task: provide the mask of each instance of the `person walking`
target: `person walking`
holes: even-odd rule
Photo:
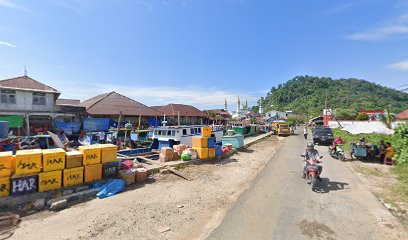
[[[304,137],[307,141],[308,130],[306,125],[304,128],[304,132],[303,130],[304,134]]]

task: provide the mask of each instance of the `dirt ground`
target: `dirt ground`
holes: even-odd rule
[[[171,174],[161,174],[155,175],[142,185],[137,185],[131,189],[112,197],[104,199],[97,199],[76,205],[56,213],[45,211],[24,218],[15,233],[10,239],[88,239],[92,238],[103,239],[204,239],[222,220],[225,215],[239,196],[251,183],[255,177],[263,168],[285,139],[272,136],[240,152],[228,159],[188,166],[180,171],[193,177],[194,181],[187,181]]]

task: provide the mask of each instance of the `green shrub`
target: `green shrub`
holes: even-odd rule
[[[369,116],[365,113],[360,113],[356,116],[356,120],[363,121],[367,121],[369,120]]]

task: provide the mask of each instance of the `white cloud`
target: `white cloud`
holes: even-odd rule
[[[404,70],[404,71],[408,70],[408,59],[407,61],[403,61],[389,65],[388,67],[393,69],[400,70]]]
[[[25,11],[29,11],[28,9],[23,7],[24,6],[19,5],[12,0],[0,0],[0,7],[4,7],[12,9],[15,9]]]
[[[14,48],[17,46],[13,44],[8,42],[2,41],[0,41],[0,45],[6,46],[9,47]]]
[[[91,83],[84,85],[83,83],[79,89],[77,84],[69,83],[64,84],[53,84],[52,86],[56,88],[62,92],[61,98],[70,98],[79,99],[82,101],[103,93],[114,91],[131,98],[144,104],[150,106],[159,105],[163,105],[171,103],[177,103],[193,105],[201,109],[218,108],[224,108],[224,99],[227,99],[229,111],[236,108],[238,91],[228,90],[223,90],[215,88],[201,87],[179,87],[181,88],[165,86],[132,86],[125,85],[119,86],[107,84],[97,84]],[[241,101],[243,104],[247,98],[249,106],[255,105],[258,99],[266,94],[266,91],[261,91],[259,92],[252,92],[240,93]]]
[[[373,29],[352,34],[348,36],[347,37],[347,38],[352,40],[367,41],[376,41],[394,37],[407,37],[408,35],[408,14],[405,14],[400,16],[396,19],[390,24],[381,26]]]

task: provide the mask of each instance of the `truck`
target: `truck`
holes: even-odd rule
[[[290,133],[290,128],[288,123],[286,122],[272,122],[271,128],[274,135],[284,136],[288,136],[292,133]]]

